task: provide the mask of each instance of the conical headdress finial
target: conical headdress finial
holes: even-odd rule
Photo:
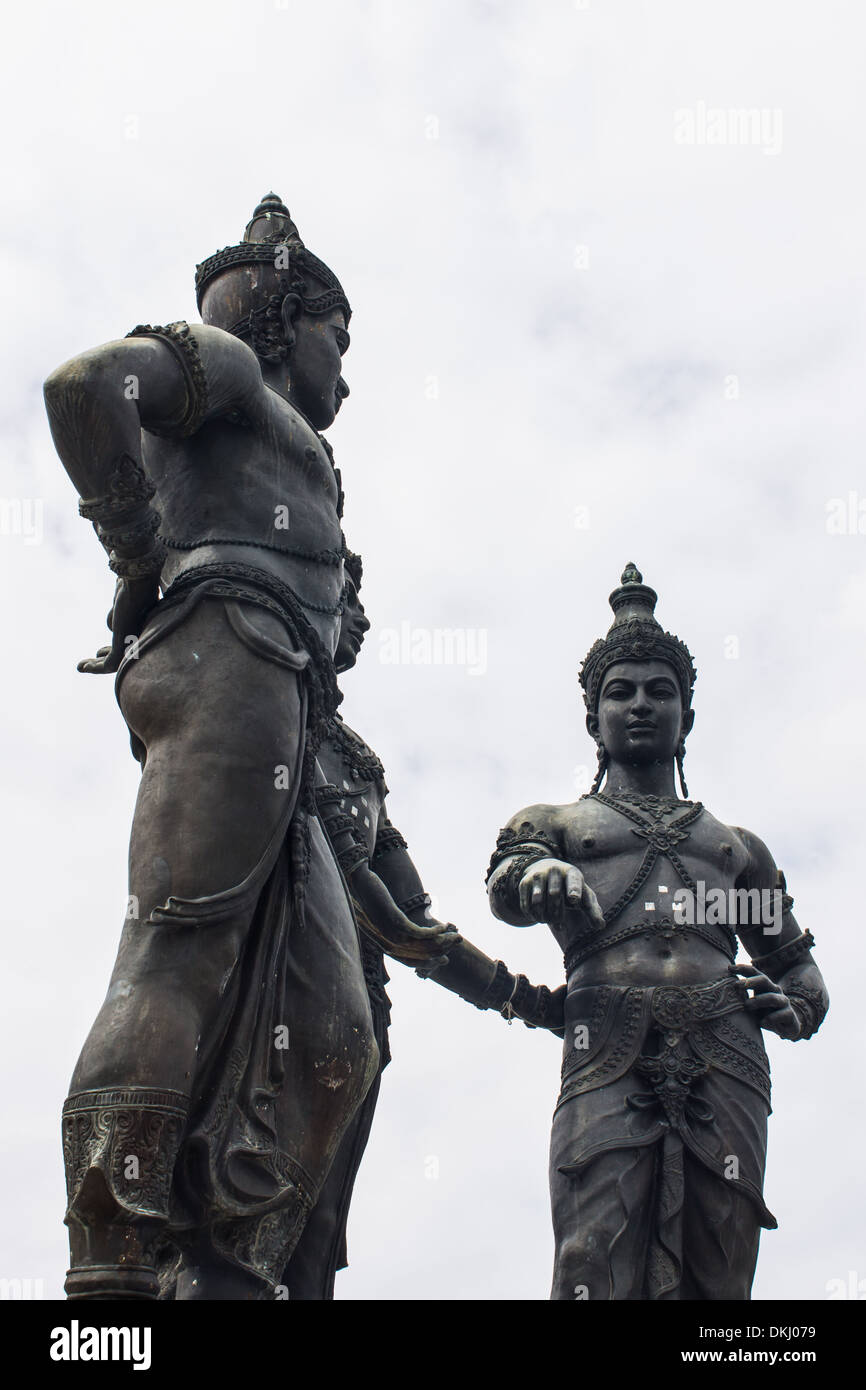
[[[265,243],[269,245],[285,244],[289,246],[302,247],[303,243],[287,207],[275,193],[269,192],[262,199],[255,208],[253,215],[245,229],[243,240],[246,243]]]
[[[594,642],[579,672],[587,709],[596,712],[602,682],[606,671],[618,661],[663,659],[675,669],[685,708],[690,705],[696,673],[690,651],[680,639],[664,631],[654,616],[658,595],[652,588],[644,584],[642,575],[633,562],[628,562],[622,574],[620,586],[611,593],[609,602],[614,614],[614,620],[605,638]]]

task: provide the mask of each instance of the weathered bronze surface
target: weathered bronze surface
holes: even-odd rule
[[[343,1255],[347,1212],[388,1054],[385,951],[475,1003],[562,1033],[562,997],[512,975],[435,918],[403,839],[387,819],[382,764],[338,716],[337,671],[353,666],[368,623],[359,600],[360,560],[344,544],[342,479],[323,435],[349,392],[340,368],[348,343],[349,303],[335,275],[303,246],[286,207],[270,193],[255,210],[242,241],[199,265],[195,284],[204,325],[143,326],[60,367],[45,386],[54,443],[117,577],[109,645],[79,665],[86,673],[116,673],[116,692],[142,774],[131,839],[128,914],[107,996],[76,1065],[63,1117],[71,1259],[66,1286],[69,1299],[329,1299]]]
[[[600,768],[591,792],[572,805],[533,805],[516,814],[501,833],[487,879],[494,915],[517,927],[545,921],[563,951],[567,977],[561,1094],[553,1119],[550,1182],[556,1250],[552,1299],[602,1300],[749,1299],[761,1229],[777,1226],[762,1197],[771,1082],[761,1028],[792,1040],[811,1037],[827,1012],[827,990],[811,954],[812,936],[798,928],[783,877],[761,839],[742,828],[723,825],[688,795],[683,776],[685,741],[695,720],[691,706],[695,672],[689,651],[654,620],[655,594],[630,564],[610,600],[616,617],[607,636],[592,647],[581,670],[589,732],[597,744]],[[753,964],[734,964],[739,940]],[[674,766],[679,770],[683,800],[675,793]]]
[[[488,876],[492,912],[515,927],[546,921],[564,953],[567,983],[551,994],[487,956],[435,917],[402,835],[388,820],[383,764],[339,716],[337,674],[353,667],[369,624],[360,601],[361,562],[344,543],[342,479],[324,435],[349,392],[341,372],[351,311],[337,276],[304,246],[286,207],[271,193],[257,207],[242,239],[197,267],[200,325],[142,326],[57,368],[44,386],[52,437],[116,577],[110,644],[79,664],[84,672],[111,675],[142,775],[129,848],[129,907],[107,996],[76,1064],[62,1119],[71,1257],[66,1286],[69,1299],[330,1299],[345,1256],[346,1217],[389,1055],[386,954],[474,1004],[563,1037],[562,1088],[553,1123],[550,1176],[556,1251],[554,1299],[748,1299],[762,1230],[776,1225],[762,1198],[770,1082],[762,1028],[792,1040],[812,1036],[827,1011],[827,992],[770,852],[753,833],[721,824],[688,795],[682,770],[696,673],[688,649],[654,620],[655,594],[631,565],[611,598],[615,623],[588,654],[580,675],[600,765],[591,793],[570,806],[529,806],[501,831]],[[734,965],[739,941],[754,963]]]
[[[116,675],[117,695],[142,772],[130,846],[130,904],[108,993],[75,1068],[63,1120],[71,1258],[66,1288],[69,1298],[203,1299],[280,1297],[282,1275],[349,1123],[377,1075],[380,1061],[352,906],[316,809],[316,755],[340,701],[333,662],[346,596],[341,479],[323,435],[348,393],[340,368],[348,342],[349,304],[336,276],[304,247],[286,209],[272,193],[257,208],[242,241],[199,266],[196,285],[204,324],[145,328],[73,359],[52,374],[44,390],[54,443],[118,578],[111,620],[112,642],[79,669]],[[399,941],[436,957],[444,927],[414,925],[398,913]]]

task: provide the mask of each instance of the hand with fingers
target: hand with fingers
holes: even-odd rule
[[[533,863],[522,877],[519,887],[519,900],[522,913],[533,921],[558,925],[562,923],[566,913],[581,914],[588,924],[600,929],[606,924],[596,895],[587,883],[579,869],[569,863],[553,858],[544,858]]]
[[[99,649],[95,657],[86,658],[79,662],[77,668],[79,672],[91,674],[105,674],[117,671],[128,647],[128,639],[140,636],[147,617],[159,598],[158,578],[149,577],[142,579],[119,579],[116,586],[113,607],[107,617],[107,624],[112,633],[112,644]]]
[[[405,964],[432,962],[439,964],[447,964],[447,950],[460,944],[463,939],[453,924],[431,919],[430,925],[423,926],[415,923],[398,908],[384,883],[363,862],[352,871],[350,886],[357,918],[363,930],[376,941],[382,950]]]
[[[757,1013],[757,1019],[761,1027],[787,1040],[795,1040],[800,1036],[801,1020],[780,985],[754,966],[742,962],[729,967],[732,974],[742,977],[751,993],[744,1004],[745,1010]]]

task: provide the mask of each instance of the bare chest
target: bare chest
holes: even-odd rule
[[[145,436],[146,465],[156,484],[166,532],[185,542],[225,532],[234,537],[273,543],[275,549],[285,548],[294,540],[320,535],[322,549],[339,541],[340,481],[325,443],[298,413],[273,392],[263,388],[265,393],[255,412],[232,411],[209,422],[188,440],[171,441]]]
[[[579,802],[572,817],[566,818],[562,831],[565,857],[579,868],[598,897],[605,915],[611,918],[626,905],[636,901],[648,911],[663,914],[671,908],[676,892],[703,884],[705,889],[729,889],[746,866],[747,852],[734,831],[719,822],[698,803],[680,803],[672,812],[629,808],[629,814],[600,802]]]

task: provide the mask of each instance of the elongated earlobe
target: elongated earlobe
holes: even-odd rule
[[[295,345],[297,338],[294,321],[300,306],[300,299],[296,293],[290,293],[285,295],[282,301],[280,313],[281,315],[282,337],[287,350],[290,351]]]

